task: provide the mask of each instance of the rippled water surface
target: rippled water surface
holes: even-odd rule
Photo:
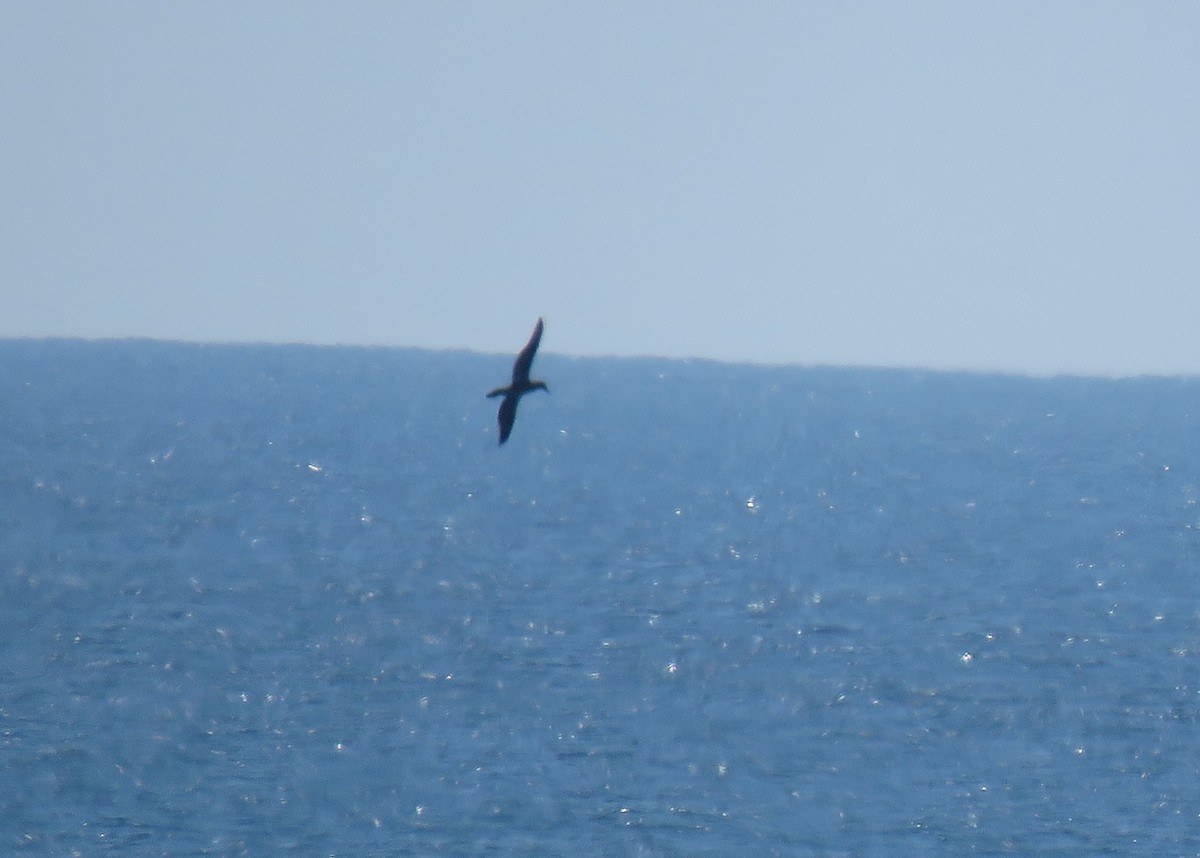
[[[221,855],[564,854],[599,855],[1195,855],[1200,853],[1200,542],[1200,381],[1051,379],[538,357],[553,392],[526,397],[510,442],[498,449],[489,389],[507,378],[511,358],[395,350],[0,341],[0,852],[23,854]]]

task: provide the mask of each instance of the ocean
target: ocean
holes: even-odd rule
[[[19,855],[643,855],[647,856],[1200,855],[1200,379],[1083,379],[540,356],[534,370],[551,388],[525,397],[510,441],[499,448],[491,388],[507,382],[512,357],[394,349],[4,340],[0,355],[0,853]]]

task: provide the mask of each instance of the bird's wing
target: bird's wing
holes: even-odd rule
[[[522,386],[522,382],[528,381],[532,363],[536,352],[539,345],[543,330],[543,321],[540,317],[528,342],[518,355],[514,363],[513,372],[513,382],[518,388]]]
[[[515,419],[519,397],[518,395],[508,394],[504,399],[500,405],[497,418],[500,434],[498,443],[503,444],[510,435]]]

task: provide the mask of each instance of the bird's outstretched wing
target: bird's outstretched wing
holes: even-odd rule
[[[506,395],[499,408],[497,420],[499,428],[499,443],[503,444],[510,435],[515,419],[519,395],[510,394]]]
[[[543,328],[543,320],[539,317],[532,334],[528,342],[517,356],[513,368],[513,383],[517,388],[522,387],[524,382],[528,381],[532,363],[541,339]],[[515,404],[513,410],[515,414]]]

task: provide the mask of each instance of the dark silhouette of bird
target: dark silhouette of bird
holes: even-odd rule
[[[542,381],[530,379],[531,366],[543,332],[543,320],[539,318],[528,342],[516,357],[513,367],[511,385],[493,390],[487,394],[488,398],[503,396],[498,413],[499,441],[501,445],[508,439],[514,423],[518,404],[521,396],[531,391],[540,389],[549,392],[547,385]]]

